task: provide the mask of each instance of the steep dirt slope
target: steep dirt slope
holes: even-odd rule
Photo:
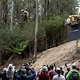
[[[56,63],[56,65],[60,65],[58,66],[65,64],[63,63],[68,63],[73,64],[71,63],[79,61],[80,57],[79,49],[80,45],[80,41],[78,40],[79,41],[74,41],[66,43],[57,47],[52,48],[47,50],[42,53],[41,57],[37,59],[37,60],[34,64],[35,69],[38,70],[40,67],[41,66],[45,64],[46,65],[47,65],[51,64]]]

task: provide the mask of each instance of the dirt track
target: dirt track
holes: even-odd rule
[[[80,57],[80,53],[77,51],[77,47],[75,46],[78,46],[78,49],[79,50],[80,46],[80,40],[79,42],[78,40],[78,45],[76,43],[77,41],[71,41],[73,42],[69,42],[64,44],[57,47],[52,48],[47,50],[43,52],[41,57],[37,59],[37,60],[34,65],[34,66],[37,71],[40,67],[41,66],[44,64],[47,65],[51,64],[56,63],[57,67],[59,65],[60,66],[65,64],[63,63],[67,63],[71,64],[75,62],[77,62],[75,63],[79,62]]]

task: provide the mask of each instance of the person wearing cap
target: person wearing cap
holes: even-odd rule
[[[54,76],[52,80],[67,80],[65,78],[61,73],[61,72],[60,68],[56,68],[57,75]]]
[[[75,64],[72,64],[72,71],[71,69],[67,75],[66,74],[66,79],[69,80],[80,80],[80,74],[78,70],[77,69]]]
[[[41,73],[38,73],[37,76],[39,79],[40,80],[50,80],[50,77],[48,73],[48,68],[45,66],[43,66],[41,70]]]

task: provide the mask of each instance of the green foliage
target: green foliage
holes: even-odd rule
[[[28,27],[26,26],[25,25],[22,31],[20,28],[17,28],[11,32],[9,29],[0,29],[0,46],[2,49],[6,49],[8,51],[12,53],[14,53],[19,54],[17,53],[22,52],[28,45],[29,41],[34,39],[34,26],[33,25]],[[32,28],[31,29],[31,27],[32,27]],[[33,34],[33,35],[32,36],[32,34]],[[20,54],[21,54],[22,53],[20,53]]]
[[[45,37],[47,37],[48,47],[55,46],[60,44],[63,43],[64,39],[66,39],[67,36],[65,31],[67,30],[66,27],[64,26],[64,16],[54,15],[47,20],[45,20],[41,23],[41,26],[45,30],[43,31],[42,35],[45,34]],[[65,34],[64,33],[65,33]],[[41,36],[41,35],[40,36]],[[65,40],[66,41],[66,40]],[[55,44],[54,44],[55,43]]]
[[[65,12],[69,14],[70,15],[72,15],[76,13],[76,11],[75,7],[78,3],[77,4],[77,0],[50,0],[50,7],[49,11],[51,15],[56,14],[60,13],[59,14],[59,15],[63,14]]]
[[[29,46],[29,49],[30,49],[33,51],[34,43],[35,24],[36,6],[36,1],[34,0],[14,0],[15,4],[14,5],[14,13],[13,20],[14,26],[12,26],[16,28],[13,28],[12,33],[10,30],[11,15],[11,11],[12,5],[11,0],[7,0],[9,1],[5,3],[8,7],[8,9],[4,7],[2,9],[1,7],[1,3],[0,4],[0,10],[2,10],[0,13],[0,27],[1,25],[0,30],[0,49],[2,49],[5,54],[7,50],[7,53],[18,54],[22,54],[22,53],[25,49],[25,48]],[[41,13],[41,15],[39,15],[39,22],[38,39],[38,51],[41,51],[47,49],[44,47],[48,46],[46,47],[48,48],[59,45],[60,44],[67,41],[67,29],[64,25],[65,18],[66,18],[70,15],[75,14],[76,12],[75,6],[77,5],[76,0],[39,0],[39,7],[42,7],[40,8],[42,9],[39,8],[39,13]],[[28,17],[30,18],[26,21],[22,21],[21,18],[21,10],[24,9],[29,12],[29,16]],[[2,11],[3,11],[8,15],[4,17],[7,18],[7,22],[4,26],[3,24],[4,18],[1,17],[5,14],[2,14]],[[0,3],[1,2],[2,2],[1,0]],[[46,14],[47,12],[47,16]],[[5,48],[5,52],[4,50]],[[28,53],[29,51],[28,49]],[[8,10],[5,10],[6,9]],[[6,26],[7,25],[9,26]]]
[[[48,29],[52,30],[52,28],[56,29],[60,27],[64,24],[63,21],[64,23],[63,17],[59,16],[53,16],[48,20],[43,21],[42,26],[43,26],[45,30],[50,30]]]

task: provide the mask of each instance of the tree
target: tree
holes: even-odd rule
[[[44,14],[47,19],[49,12],[49,0],[45,0],[45,3]]]
[[[34,56],[33,54],[34,57],[32,58],[36,58],[37,50],[37,46],[38,34],[38,14],[39,16],[38,7],[38,0],[36,0],[36,20],[35,33],[35,38],[34,51]]]
[[[28,47],[26,53],[28,50],[28,53],[35,52],[33,53],[37,52],[42,51],[46,49],[51,47],[56,46],[67,41],[67,30],[65,26],[64,27],[64,22],[65,18],[72,14],[75,14],[76,12],[75,6],[77,5],[76,0],[38,0],[39,2],[38,1],[39,7],[38,5],[39,11],[39,15],[36,14],[36,1],[34,0],[0,0],[0,11],[1,9],[0,16],[0,26],[3,26],[1,27],[0,28],[0,46],[1,51],[5,54],[6,52],[10,55],[12,55],[10,50],[13,50],[14,55],[16,50],[18,51],[20,49],[24,47],[19,45],[21,44],[22,46],[22,43],[27,41],[28,42],[27,45]],[[21,19],[22,11],[20,10],[24,10],[28,12],[29,12],[28,21],[24,20]],[[12,31],[13,25],[15,28],[11,34],[10,30],[10,26]],[[35,43],[36,45],[35,50],[34,47],[34,39],[36,39],[37,38],[36,42]],[[36,29],[36,33],[35,30],[35,22],[37,27],[38,26]],[[37,15],[39,18],[39,20],[37,19],[36,18]],[[7,47],[9,50],[6,50]],[[13,6],[12,4],[13,1]],[[4,30],[3,28],[4,25]],[[34,49],[34,51],[32,50]]]
[[[1,0],[1,7],[2,9],[1,10],[2,14],[1,12],[2,18],[2,22],[4,25],[4,27],[7,23],[7,19],[8,11],[7,0]]]
[[[12,32],[13,28],[13,23],[14,11],[14,1],[16,0],[12,0],[12,4],[11,15],[11,22],[10,29]]]

